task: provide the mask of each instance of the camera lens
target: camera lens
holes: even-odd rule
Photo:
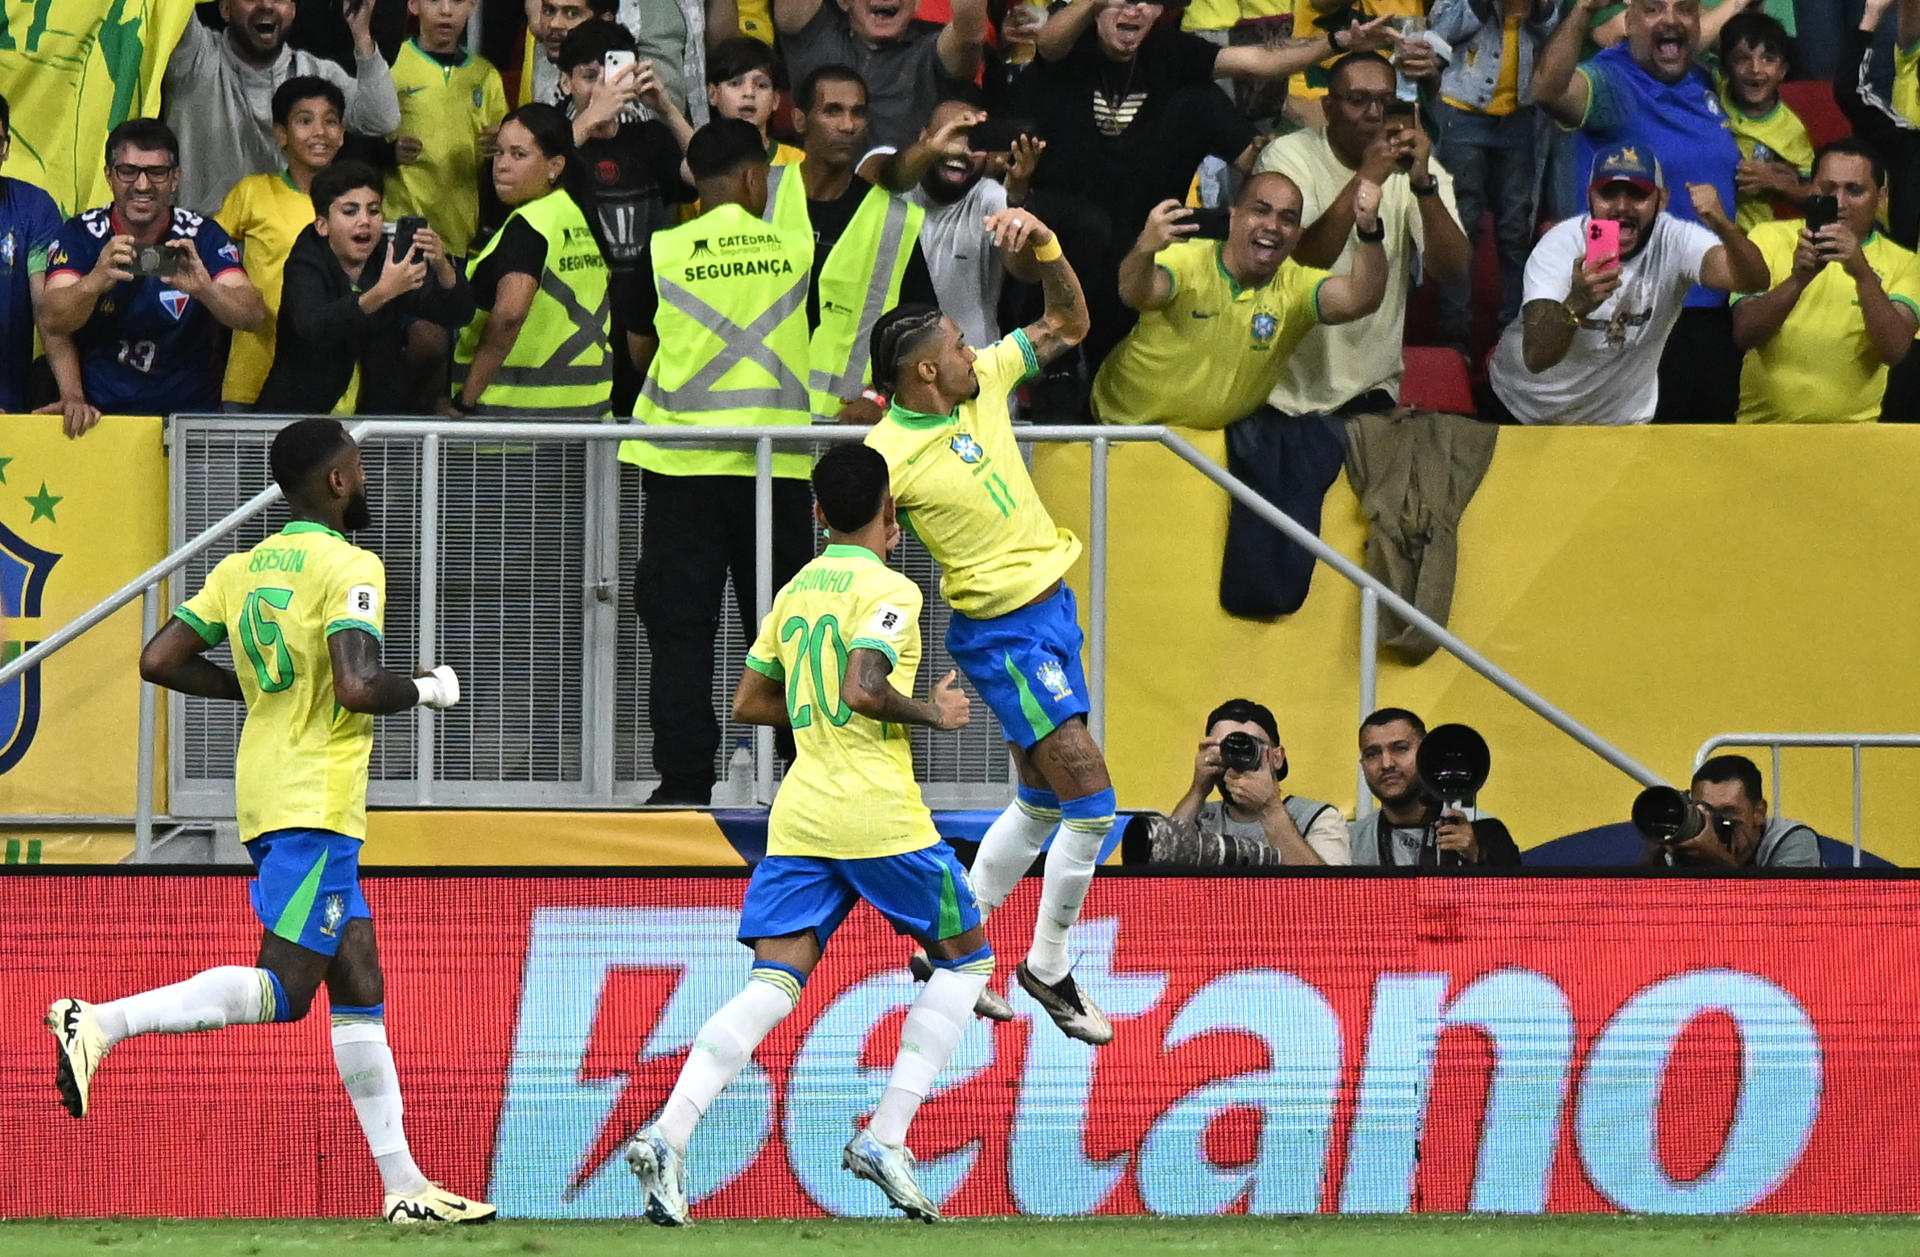
[[[1242,730],[1227,734],[1221,741],[1219,751],[1222,764],[1230,770],[1246,772],[1254,770],[1260,766],[1264,757],[1261,743],[1250,734]]]

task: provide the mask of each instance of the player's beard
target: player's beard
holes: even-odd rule
[[[353,494],[346,502],[343,517],[343,529],[347,532],[354,532],[372,526],[372,513],[366,492],[362,490]]]

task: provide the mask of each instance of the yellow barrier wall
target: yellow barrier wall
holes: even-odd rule
[[[0,634],[0,655],[11,660],[21,649],[82,614],[167,553],[167,478],[161,419],[112,416],[77,441],[64,437],[58,416],[0,416]],[[140,607],[137,601],[39,667],[37,718],[19,681],[0,694],[0,814],[127,814],[133,811],[136,778]],[[156,781],[156,806],[164,799],[164,759]]]
[[[1697,745],[1726,730],[1920,732],[1920,505],[1920,427],[1864,425],[1806,428],[1503,429],[1491,470],[1464,519],[1453,630],[1524,682],[1655,771],[1684,784]],[[1352,809],[1356,768],[1358,590],[1322,565],[1303,611],[1273,624],[1232,619],[1218,608],[1217,585],[1228,498],[1163,448],[1115,446],[1112,454],[1106,746],[1122,805],[1170,807],[1185,789],[1204,713],[1225,697],[1250,696],[1274,708],[1293,765],[1288,788]],[[1382,661],[1378,702],[1479,727],[1493,748],[1493,772],[1482,805],[1506,819],[1523,847],[1624,816],[1638,787],[1443,653],[1414,669]],[[1920,840],[1907,803],[1920,788],[1920,751],[1866,753],[1864,844],[1897,863],[1920,866]],[[1850,765],[1847,751],[1786,752],[1786,812],[1835,837],[1850,838]],[[1060,522],[1087,536],[1086,447],[1058,446],[1037,452],[1035,478]],[[1364,522],[1343,476],[1328,497],[1322,535],[1352,559],[1363,554]],[[1221,434],[1195,433],[1195,444],[1224,465]],[[1070,576],[1086,605],[1086,561]]]

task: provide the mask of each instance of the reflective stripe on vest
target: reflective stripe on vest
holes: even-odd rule
[[[654,234],[651,250],[653,280],[659,298],[654,322],[658,346],[634,409],[634,417],[651,426],[801,426],[810,421],[805,383],[807,332],[804,310],[812,256],[811,235],[780,224],[765,224],[738,205],[720,205],[687,224]],[[634,440],[621,443],[620,458],[665,475],[752,475],[755,447],[750,443],[665,444]],[[810,456],[775,449],[775,475],[804,478],[810,471]]]
[[[809,358],[810,404],[817,419],[832,420],[843,400],[860,395],[868,376],[870,331],[882,313],[894,306],[924,219],[924,210],[875,186],[869,189],[851,222],[819,268],[816,280],[819,293],[818,325],[812,331]],[[803,180],[796,166],[770,170],[768,204],[762,217],[778,226],[797,226],[812,234]],[[884,275],[884,286],[874,281]]]
[[[517,208],[513,213],[547,241],[546,259],[525,321],[507,356],[483,392],[475,412],[488,415],[525,414],[534,418],[610,417],[611,369],[609,330],[610,306],[607,265],[583,213],[569,195],[559,191]],[[454,355],[456,383],[463,383],[490,315],[483,311],[462,332]],[[469,264],[470,277],[505,235],[504,227]]]

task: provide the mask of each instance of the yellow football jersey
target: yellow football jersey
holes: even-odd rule
[[[943,568],[942,595],[955,610],[975,620],[1004,615],[1027,604],[1063,576],[1080,553],[1081,543],[1070,531],[1056,527],[1034,488],[1014,436],[1007,400],[1015,386],[1038,372],[1040,364],[1023,331],[1017,330],[977,354],[978,395],[947,416],[924,415],[893,405],[865,441],[885,456],[900,517]]]
[[[316,220],[310,195],[293,184],[286,172],[246,176],[232,187],[215,217],[240,249],[248,277],[261,292],[267,316],[256,332],[234,332],[222,392],[223,401],[251,404],[258,398],[274,359],[285,264],[296,238]]]
[[[769,815],[768,854],[848,859],[880,857],[923,849],[940,841],[915,780],[907,726],[872,720],[852,710],[841,698],[841,686],[852,650],[875,649],[893,662],[889,683],[911,697],[922,650],[918,624],[923,599],[915,584],[859,546],[830,545],[779,591],[746,660],[748,666],[783,685],[798,755],[780,787]]]
[[[211,645],[232,638],[235,669],[248,707],[235,765],[237,815],[243,841],[283,828],[319,828],[358,838],[365,837],[365,806],[373,728],[373,715],[346,711],[336,703],[328,640],[333,633],[352,628],[381,637],[385,589],[384,567],[379,558],[319,523],[293,522],[252,549],[222,559],[199,592],[174,613]]]
[[[383,209],[388,221],[407,214],[424,216],[452,256],[466,256],[478,228],[480,132],[499,125],[507,111],[502,82],[496,69],[484,58],[470,54],[457,66],[445,67],[410,40],[402,46],[391,70],[403,117],[398,134],[420,138],[423,148],[415,163],[395,167],[387,176]]]

